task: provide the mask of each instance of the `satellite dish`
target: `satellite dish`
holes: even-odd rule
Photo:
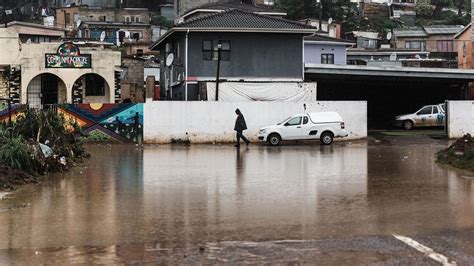
[[[389,40],[391,40],[393,36],[393,34],[390,30],[386,35],[386,39]]]
[[[104,42],[104,41],[106,37],[106,33],[107,32],[103,31],[100,36],[100,41],[103,42]]]
[[[174,55],[175,54],[171,53],[167,56],[166,61],[166,66],[168,66],[168,67],[172,65],[174,61]]]
[[[328,23],[329,25],[332,24],[333,20],[331,16],[328,20]]]
[[[76,28],[79,28],[82,23],[82,22],[79,18],[76,23]]]

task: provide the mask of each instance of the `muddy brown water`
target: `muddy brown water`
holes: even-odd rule
[[[238,150],[230,146],[197,145],[193,146],[168,145],[139,148],[131,146],[89,146],[92,157],[84,166],[80,166],[67,173],[50,177],[40,184],[27,186],[0,200],[0,252],[0,261],[11,263],[20,261],[23,256],[47,252],[51,254],[58,253],[71,258],[86,254],[100,253],[94,262],[111,262],[106,258],[116,258],[119,246],[132,257],[146,249],[166,253],[176,248],[195,248],[210,242],[241,241],[301,240],[351,236],[426,233],[449,229],[471,228],[474,224],[474,174],[438,165],[434,161],[434,153],[448,145],[443,140],[431,143],[399,145],[338,144],[328,147],[317,145],[291,145],[279,147],[255,146]]]

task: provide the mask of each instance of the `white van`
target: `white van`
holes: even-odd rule
[[[347,137],[348,133],[345,129],[345,124],[341,116],[336,112],[318,112],[314,113],[296,114],[275,125],[265,127],[261,128],[257,136],[260,141],[267,141],[270,145],[275,146],[279,145],[284,140],[315,140],[319,139],[323,145],[330,145],[333,141],[334,138],[343,137]]]

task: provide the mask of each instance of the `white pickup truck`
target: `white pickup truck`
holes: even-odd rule
[[[424,127],[443,126],[445,121],[445,104],[439,104],[435,105],[430,105],[424,106],[416,112],[411,114],[402,115],[395,117],[395,123],[394,123],[396,127],[402,127],[407,130],[411,130],[414,127]]]
[[[275,125],[265,127],[261,128],[257,136],[259,140],[268,142],[271,146],[276,146],[280,144],[282,140],[320,140],[323,145],[330,145],[335,138],[348,136],[343,119],[337,112],[319,112],[315,113],[307,113],[294,115]]]

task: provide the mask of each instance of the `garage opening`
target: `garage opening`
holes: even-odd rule
[[[468,84],[469,80],[461,79],[410,77],[406,77],[402,74],[394,77],[367,75],[335,75],[307,73],[305,78],[318,82],[317,99],[323,101],[336,101],[353,100],[368,101],[368,130],[381,129],[395,129],[394,124],[395,117],[400,115],[414,113],[426,105],[432,105],[441,104],[448,100],[463,100],[467,98],[468,92]]]

